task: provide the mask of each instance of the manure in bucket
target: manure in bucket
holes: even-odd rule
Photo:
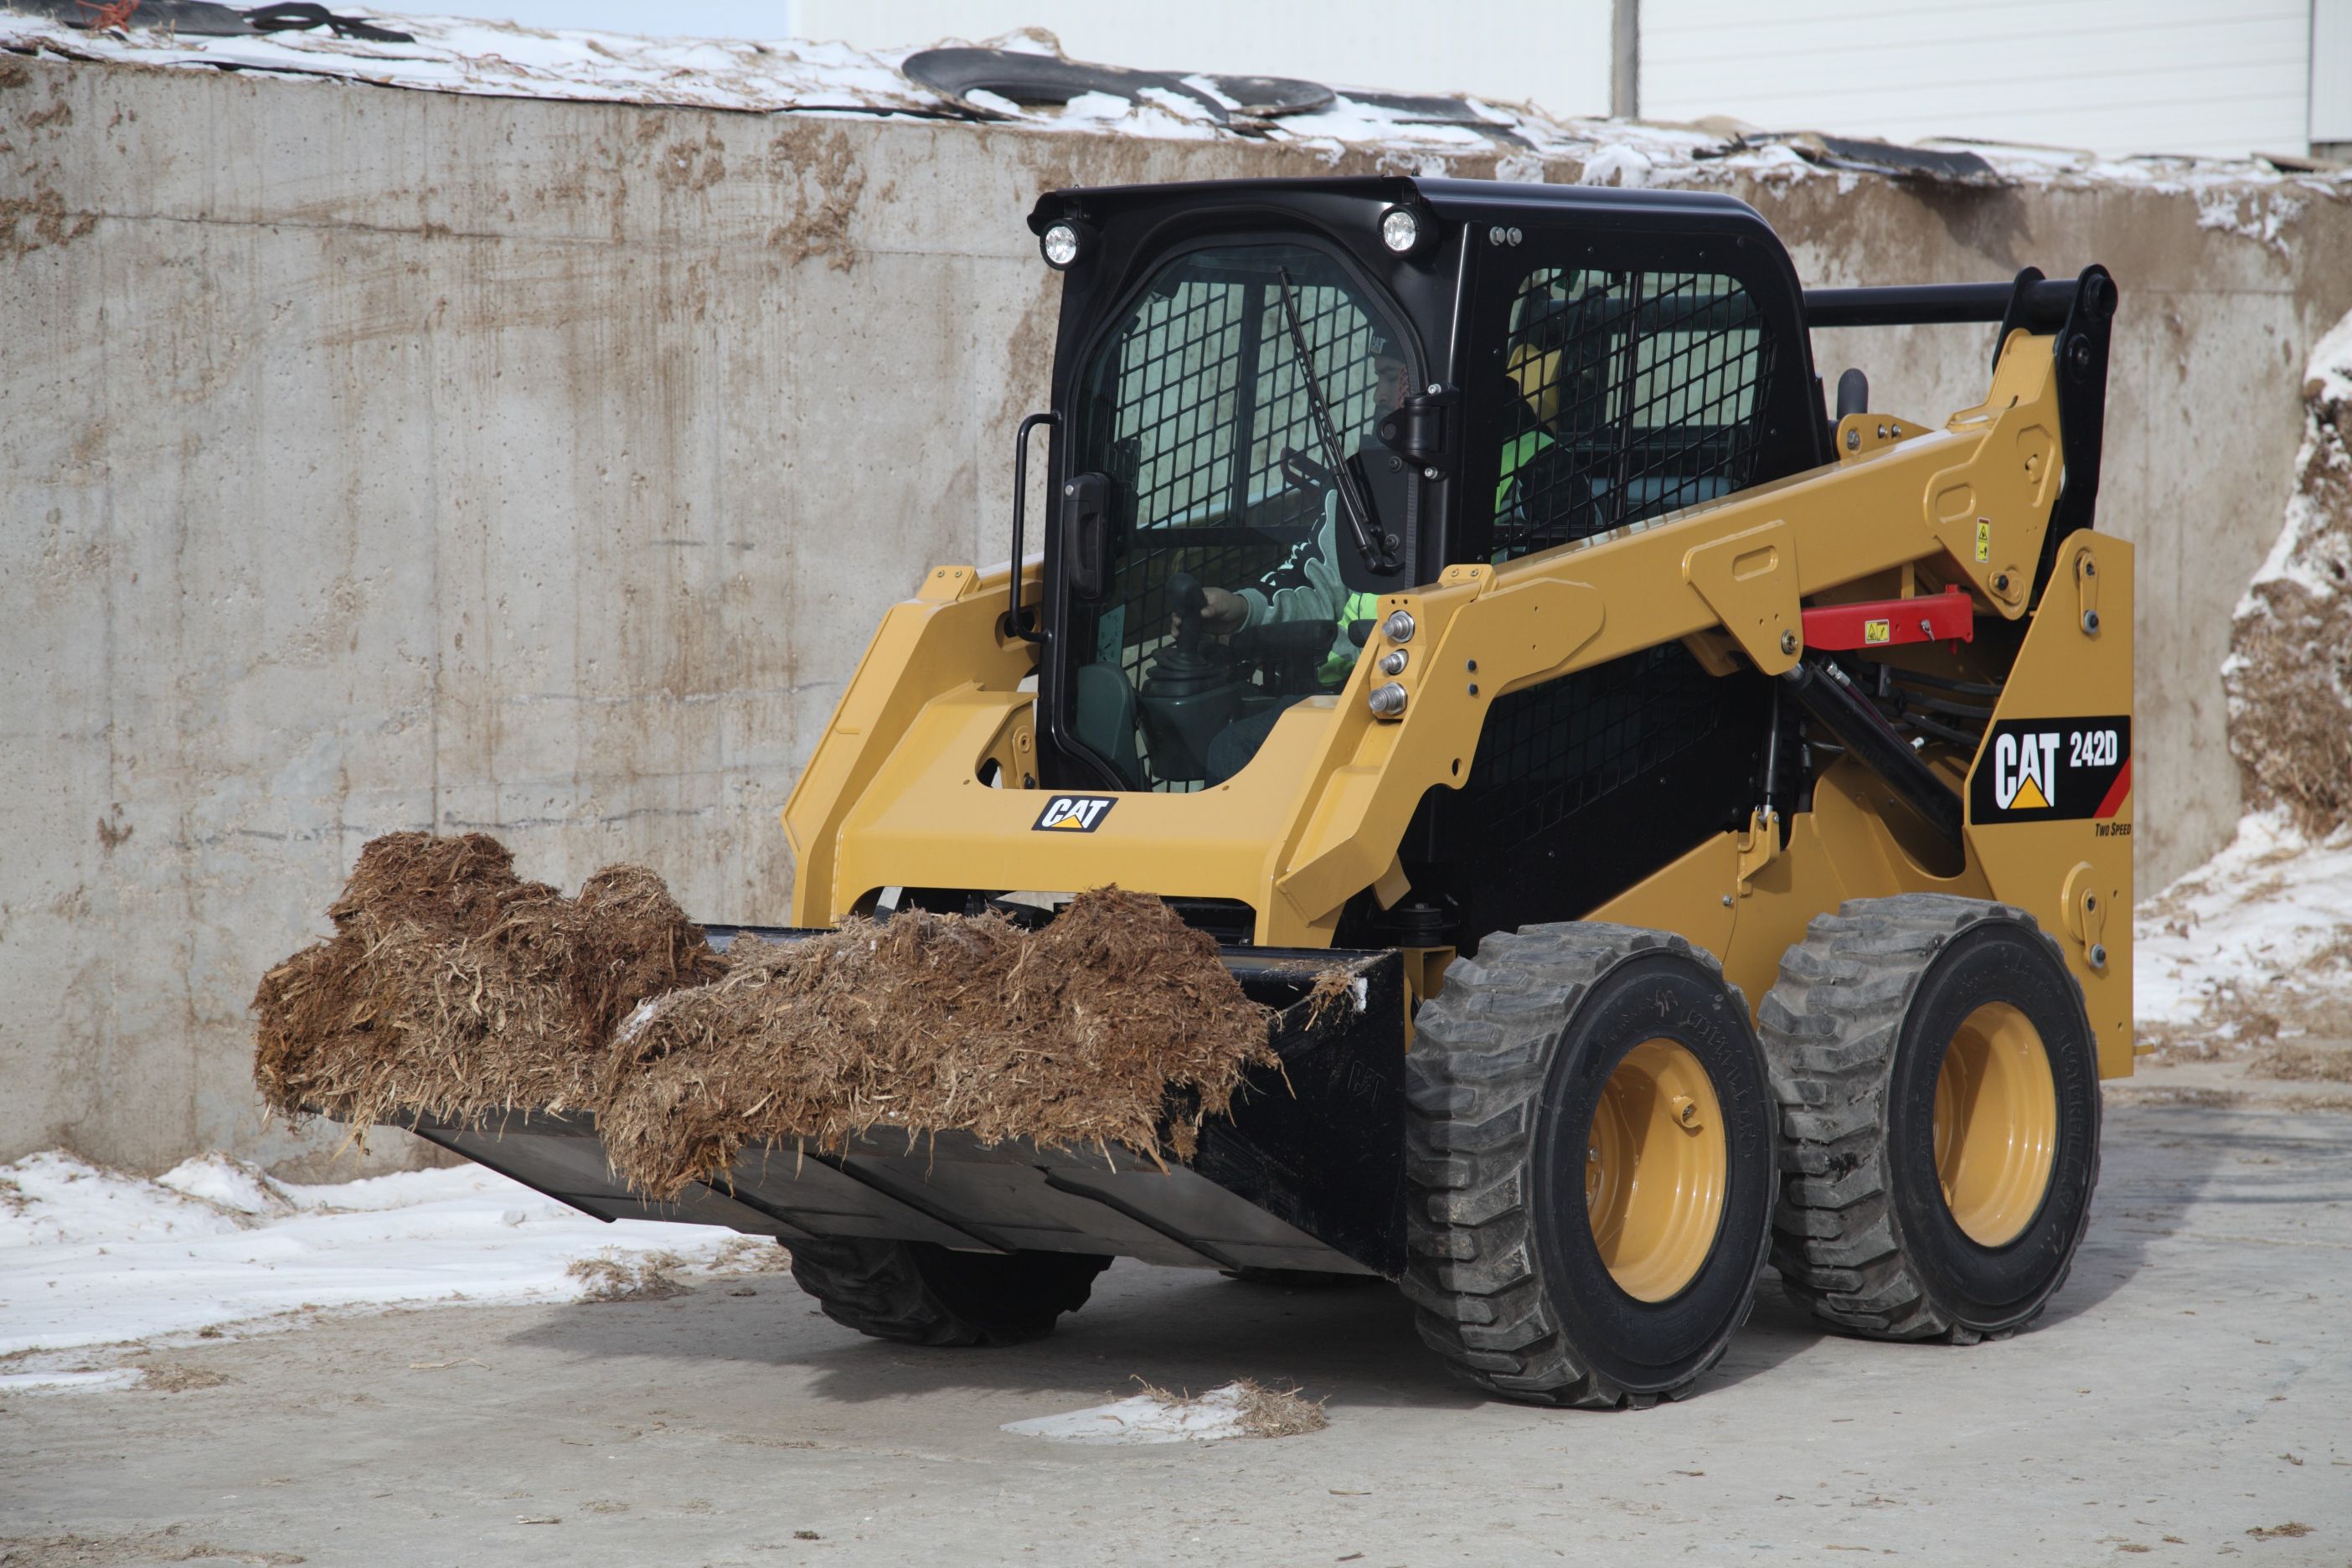
[[[1159,898],[1108,888],[1079,895],[1044,930],[1026,933],[994,913],[971,918],[911,911],[789,944],[738,942],[728,976],[715,984],[663,995],[631,1022],[608,1065],[599,1125],[614,1168],[642,1192],[667,1198],[694,1180],[720,1180],[747,1143],[796,1142],[830,1151],[879,1126],[925,1133],[963,1130],[990,1143],[1021,1136],[1057,1148],[1116,1142],[1154,1152],[1171,1089],[1188,1092],[1184,1112],[1170,1118],[1169,1146],[1179,1159],[1192,1155],[1202,1117],[1225,1112],[1246,1068],[1277,1062],[1268,1042],[1269,1011],[1246,998],[1208,935],[1188,927]]]
[[[366,845],[343,894],[328,910],[337,933],[272,968],[257,988],[256,1080],[272,1110],[320,1112],[359,1128],[425,1115],[473,1124],[499,1113],[589,1107],[615,1025],[648,995],[715,978],[724,966],[655,874],[638,866],[612,866],[591,876],[575,900],[515,876],[510,852],[489,837],[396,833]]]

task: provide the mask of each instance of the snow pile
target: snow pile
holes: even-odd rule
[[[2247,1043],[2284,1035],[2352,1036],[2352,831],[2314,840],[2273,810],[2247,816],[2230,846],[2136,910],[2135,1001],[2141,1033],[2161,1039],[2190,1030],[2202,1031],[2209,1042]]]
[[[641,37],[573,30],[545,31],[510,24],[455,17],[394,17],[370,8],[365,14],[415,37],[409,44],[336,37],[323,29],[245,36],[200,37],[138,25],[118,31],[93,30],[20,13],[0,11],[0,47],[45,50],[69,58],[152,66],[207,67],[331,79],[427,90],[753,110],[936,111],[938,100],[900,75],[893,60],[835,44]]]
[[[2231,743],[2256,806],[2281,806],[2308,832],[2319,835],[2352,826],[2352,315],[2346,316],[2315,346],[2305,374],[2305,429],[2283,530],[2234,614],[2231,656],[2221,671],[2229,701]]]
[[[610,1257],[630,1267],[709,1267],[740,1258],[745,1241],[716,1227],[625,1221],[606,1225],[478,1166],[404,1173],[335,1185],[288,1185],[218,1154],[188,1161],[152,1182],[93,1165],[58,1151],[0,1165],[0,1356],[135,1341],[310,1311],[460,1302],[487,1303],[593,1299],[597,1270],[572,1271],[583,1261]]]
[[[1236,78],[1160,72],[1165,85],[1076,92],[1066,103],[1019,102],[981,87],[952,93],[918,82],[902,68],[919,49],[870,51],[819,41],[659,38],[367,10],[367,16],[413,39],[394,44],[311,30],[206,37],[138,22],[113,31],[68,25],[89,15],[78,7],[0,11],[0,48],[152,67],[224,68],[435,91],[790,113],[989,121],[1068,133],[1198,140],[1238,138],[1318,147],[1335,161],[1348,148],[1379,147],[1402,170],[1443,176],[1455,156],[1475,156],[1498,178],[1576,180],[1614,185],[1718,184],[1730,173],[1769,181],[1830,176],[1848,189],[1861,171],[1976,184],[2126,184],[2197,195],[2203,223],[2282,250],[2307,196],[2352,194],[2352,176],[2250,161],[2164,157],[2105,158],[2085,152],[1935,138],[1906,150],[1807,132],[1774,132],[1724,121],[1678,126],[1561,116],[1528,104],[1337,88],[1273,109],[1236,100]],[[994,50],[1063,58],[1052,34],[1031,28],[987,42]]]
[[[1090,1445],[1152,1444],[1290,1436],[1323,1429],[1328,1424],[1319,1402],[1306,1400],[1296,1390],[1269,1390],[1245,1378],[1192,1397],[1146,1384],[1139,1394],[1112,1403],[1067,1413],[1002,1424],[1003,1432]]]

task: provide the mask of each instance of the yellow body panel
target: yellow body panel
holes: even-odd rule
[[[2133,1064],[2131,798],[2127,784],[2117,812],[2105,819],[1969,825],[1969,858],[1982,868],[1997,897],[2027,910],[2061,945],[2084,994],[2099,1049],[2102,1077],[2127,1075]],[[2125,542],[2087,530],[2063,542],[2044,599],[2010,677],[1994,721],[2131,714],[2133,551]],[[2084,594],[2075,586],[2085,561],[2095,568],[2087,584],[2095,594],[2098,631],[2084,628]],[[2094,946],[2104,950],[2105,965],[2092,963]],[[1992,766],[1990,744],[1976,766]]]
[[[1680,638],[1712,668],[1728,668],[1733,648],[1772,674],[1801,655],[1801,602],[1910,593],[1921,573],[1970,589],[1981,607],[2010,620],[2022,616],[2056,491],[2059,426],[2050,338],[2011,333],[1984,404],[1898,439],[1874,439],[1822,468],[1498,566],[1464,565],[1379,604],[1414,616],[1402,716],[1375,719],[1364,700],[1389,641],[1375,634],[1342,691],[1288,708],[1250,764],[1229,782],[1193,793],[1128,793],[1087,833],[1036,830],[1051,793],[1019,787],[1031,744],[1033,647],[1002,634],[1006,574],[944,567],[887,616],[783,814],[800,867],[793,918],[802,925],[830,925],[891,885],[1069,891],[1112,882],[1169,895],[1235,900],[1253,909],[1260,945],[1328,946],[1344,905],[1368,887],[1394,900],[1398,844],[1426,792],[1465,783],[1488,706],[1500,695]],[[1969,826],[1965,864],[1936,865],[1917,825],[1858,763],[1841,761],[1816,780],[1813,809],[1788,824],[1711,839],[1594,911],[1593,917],[1676,930],[1717,953],[1754,1006],[1810,918],[1848,898],[1935,889],[2021,904],[2063,941],[2091,1000],[2105,1073],[2129,1070],[2129,839],[2077,821]],[[2070,539],[1996,717],[2129,712],[2129,550],[2087,532]],[[2101,564],[2105,632],[2083,634],[2072,563],[2088,550]],[[2094,885],[2109,900],[2104,969],[2092,966],[2080,899]]]

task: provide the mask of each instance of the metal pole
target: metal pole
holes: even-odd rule
[[[1612,0],[1612,60],[1610,117],[1626,121],[1640,117],[1640,56],[1639,0]]]

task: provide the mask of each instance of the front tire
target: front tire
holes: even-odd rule
[[[2085,1229],[2098,1168],[2101,1109],[2095,1046],[2080,992],[2058,948],[2021,910],[1941,894],[1853,900],[1811,921],[1805,941],[1790,949],[1759,1015],[1787,1139],[1774,1260],[1788,1291],[1822,1321],[1864,1337],[1967,1343],[2011,1334],[2039,1316],[2066,1278]]]
[[[929,1243],[851,1237],[797,1240],[791,1245],[794,1279],[833,1320],[869,1336],[903,1342],[943,1347],[1006,1346],[1040,1339],[1052,1331],[1060,1314],[1078,1310],[1088,1300],[1094,1280],[1112,1261],[1108,1257],[1042,1251],[994,1255],[955,1251]]]
[[[1409,1058],[1408,1268],[1403,1283],[1423,1339],[1467,1381],[1507,1399],[1589,1408],[1639,1407],[1686,1394],[1748,1315],[1766,1252],[1774,1188],[1775,1110],[1746,1007],[1712,957],[1672,933],[1582,921],[1488,935],[1475,960],[1455,960],[1440,994],[1421,1008]]]

